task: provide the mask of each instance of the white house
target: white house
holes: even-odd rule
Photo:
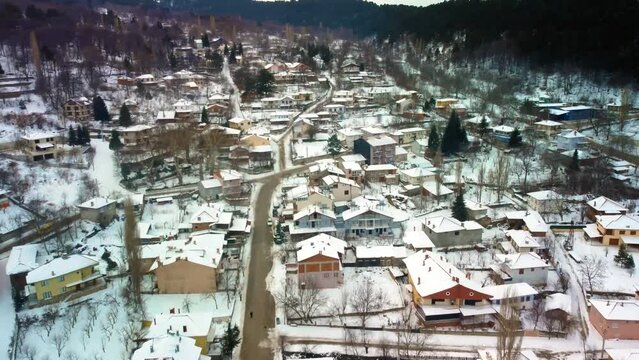
[[[505,280],[513,283],[524,282],[533,285],[542,285],[546,283],[547,279],[548,269],[550,265],[534,252],[525,252],[524,253],[520,253],[504,255],[496,255],[500,262],[500,270],[507,274],[510,279],[505,279]]]
[[[516,307],[518,309],[528,309],[532,308],[534,300],[538,297],[538,291],[533,288],[532,286],[527,283],[508,283],[510,284],[505,284],[483,287],[483,292],[492,296],[490,301],[497,311],[499,312],[501,305],[507,305]]]
[[[544,190],[540,191],[532,192],[527,194],[528,198],[528,203],[531,208],[541,213],[555,213],[560,211],[562,207],[563,203],[563,197],[559,194],[552,190]]]
[[[581,144],[585,142],[586,136],[582,134],[575,130],[562,133],[557,136],[557,148],[564,150],[574,150],[578,148]]]

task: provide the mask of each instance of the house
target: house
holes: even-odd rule
[[[307,197],[295,200],[294,204],[294,208],[297,212],[309,206],[313,206],[313,205],[328,209],[333,209],[334,205],[334,200],[330,197],[321,192],[309,188]]]
[[[639,340],[639,300],[618,300],[590,299],[588,312],[590,321],[592,325],[604,339]]]
[[[309,167],[307,174],[309,179],[311,183],[315,183],[322,182],[324,177],[328,175],[331,175],[344,177],[345,173],[342,169],[335,165],[335,162],[332,160],[325,160],[316,163],[316,164]]]
[[[156,129],[155,126],[148,125],[144,125],[140,124],[124,128],[118,128],[117,130],[121,140],[122,144],[126,146],[146,146],[150,144],[151,140]]]
[[[436,217],[425,219],[423,225],[423,230],[437,247],[444,247],[470,245],[476,244],[481,242],[482,238],[483,227],[475,221],[467,221],[461,222],[454,218],[450,217]]]
[[[600,196],[586,203],[586,211],[585,213],[589,220],[596,221],[596,216],[607,215],[625,215],[629,210],[621,204],[608,198],[604,196]]]
[[[574,150],[579,148],[585,142],[586,136],[582,134],[575,130],[574,130],[558,134],[557,136],[557,148],[563,150]]]
[[[214,208],[205,205],[196,210],[191,218],[190,222],[192,227],[191,231],[194,232],[201,231],[209,229],[211,225],[217,223],[219,216],[220,211]]]
[[[478,132],[480,131],[482,126],[482,122],[485,122],[486,126],[490,127],[493,122],[491,118],[491,117],[486,114],[481,114],[468,119],[464,120],[464,124],[470,129],[472,129]]]
[[[410,249],[414,251],[418,251],[423,250],[432,251],[435,247],[434,243],[430,239],[424,231],[420,229],[409,229],[404,232],[403,239],[404,244]]]
[[[167,335],[183,336],[195,340],[195,345],[200,348],[202,354],[209,354],[210,344],[215,334],[215,330],[213,320],[213,313],[202,312],[200,313],[177,313],[157,314],[153,319],[150,326],[141,337],[142,340],[146,340],[162,338]]]
[[[249,148],[248,158],[249,162],[249,166],[252,168],[269,168],[273,165],[273,161],[272,150],[270,143],[269,145],[264,145],[256,146]]]
[[[361,166],[365,165],[365,163],[366,159],[360,154],[348,154],[340,156],[340,160],[343,162],[353,162],[358,164]]]
[[[177,120],[176,116],[176,112],[172,110],[163,110],[159,111],[156,117],[156,123],[161,124],[173,123]]]
[[[314,137],[317,130],[315,126],[311,120],[304,118],[297,118],[293,123],[293,139],[310,139]]]
[[[70,296],[75,292],[81,292],[85,295],[90,290],[96,290],[98,285],[104,285],[102,279],[103,275],[95,270],[99,262],[92,257],[76,254],[56,258],[32,270],[27,274],[26,279],[30,301],[40,304],[47,304],[59,301]]]
[[[344,223],[344,231],[345,237],[350,238],[370,237],[377,238],[390,238],[394,237],[393,230],[399,226],[392,214],[382,208],[367,206],[357,206],[343,212],[341,215]]]
[[[429,169],[421,168],[412,168],[408,169],[399,169],[399,178],[401,182],[414,185],[419,185],[425,182],[435,182],[436,175],[433,168]]]
[[[575,106],[566,106],[558,108],[552,108],[548,110],[550,119],[554,120],[563,121],[586,120],[591,119],[594,115],[594,110],[591,106],[577,105]]]
[[[398,184],[397,167],[392,164],[376,164],[366,166],[364,170],[365,176],[366,181],[373,182],[381,182],[387,184]]]
[[[146,86],[153,85],[157,85],[158,82],[155,77],[151,74],[143,74],[135,78],[137,83],[143,85],[148,85]]]
[[[356,246],[355,249],[356,265],[361,267],[376,266],[374,267],[383,266],[403,266],[403,261],[408,255],[408,249],[403,246],[384,245],[374,246],[366,245],[368,246]]]
[[[428,139],[416,139],[411,145],[411,151],[415,154],[421,155],[425,154],[428,149]]]
[[[534,123],[534,129],[539,132],[545,135],[549,138],[551,138],[560,133],[563,127],[563,123],[550,120],[542,120]]]
[[[421,194],[423,197],[437,199],[435,200],[441,201],[451,199],[454,193],[452,190],[441,184],[436,181],[426,181],[422,183],[421,190]]]
[[[571,304],[572,300],[571,296],[569,294],[557,293],[546,295],[544,306],[544,315],[548,318],[554,319],[565,320],[571,316],[572,312],[572,308]]]
[[[344,172],[345,177],[356,182],[361,182],[364,178],[365,173],[360,164],[356,162],[350,161],[342,161],[339,165]]]
[[[229,148],[229,152],[228,157],[231,162],[237,165],[246,164],[249,160],[249,148],[243,145],[234,145]]]
[[[215,117],[226,117],[230,113],[227,105],[219,103],[213,103],[215,104],[211,104],[207,105],[207,111],[210,116]]]
[[[230,128],[239,130],[244,131],[248,131],[251,127],[252,125],[250,120],[242,118],[233,118],[229,120],[228,121],[228,125]]]
[[[248,147],[252,147],[259,146],[270,145],[270,141],[268,137],[263,136],[254,134],[249,134],[251,135],[247,135],[240,138],[240,144],[241,144]]]
[[[410,109],[415,107],[415,102],[410,98],[403,98],[396,101],[395,102],[393,108],[393,113],[396,114],[403,114],[409,110]]]
[[[152,339],[144,342],[140,348],[136,350],[131,357],[131,360],[167,359],[176,360],[210,360],[210,356],[201,355],[203,349],[195,345],[195,340],[191,338],[167,334],[161,337]]]
[[[549,231],[549,227],[537,211],[513,211],[504,213],[510,229],[521,229],[529,231],[534,238],[545,238],[548,231]]]
[[[70,99],[63,104],[63,116],[68,119],[72,120],[81,121],[87,121],[91,119],[92,115],[92,102],[85,97],[79,97]]]
[[[498,313],[502,304],[517,308],[518,310],[529,309],[533,307],[534,300],[538,299],[538,291],[528,284],[526,283],[511,283],[505,284],[482,287],[483,292],[491,296],[490,302]]]
[[[451,106],[450,105],[458,103],[459,100],[454,98],[441,98],[435,100],[435,109],[438,110],[443,110],[447,109]]]
[[[330,114],[335,115],[340,115],[345,113],[345,106],[342,104],[329,104],[324,106],[325,110],[329,112]]]
[[[405,258],[404,262],[408,272],[408,280],[413,301],[416,306],[418,317],[427,325],[447,326],[460,324],[479,316],[491,315],[496,312],[489,304],[491,296],[483,291],[481,285],[472,280],[469,276],[444,259],[443,255],[433,253],[429,251],[419,251]]]
[[[175,114],[176,120],[187,121],[191,121],[192,119],[193,107],[193,103],[189,100],[184,99],[179,99],[175,104],[174,102],[173,107]]]
[[[366,159],[365,163],[368,165],[391,164],[395,164],[395,146],[398,144],[392,138],[387,135],[378,135],[380,136],[370,137],[366,139],[361,138],[354,141],[353,144],[353,153],[362,155]]]
[[[505,143],[507,143],[510,141],[511,135],[515,130],[513,127],[504,125],[498,125],[500,126],[495,126],[491,128],[493,138],[498,141]]]
[[[563,206],[563,197],[559,194],[552,190],[543,190],[541,191],[532,192],[527,194],[528,198],[528,204],[532,209],[541,213],[559,213]]]
[[[398,129],[392,136],[396,137],[394,140],[401,145],[404,144],[410,144],[418,139],[422,139],[426,138],[427,130],[423,128],[417,127],[411,127],[413,128]]]
[[[335,221],[336,217],[334,212],[331,210],[322,208],[316,205],[312,205],[301,210],[293,215],[293,223],[288,227],[292,237],[298,239],[305,236],[319,233],[336,234]]]
[[[219,179],[206,179],[198,182],[198,192],[200,197],[206,201],[210,201],[219,199],[219,198],[222,193],[222,185]]]
[[[36,161],[57,158],[61,150],[58,146],[59,136],[54,133],[40,133],[34,132],[21,137],[21,139],[24,143],[24,147],[23,149],[31,160]]]
[[[586,227],[585,232],[585,238],[588,239],[598,240],[605,245],[618,245],[623,243],[631,247],[635,247],[639,246],[639,217],[632,215],[621,215],[606,215],[596,216],[596,233],[590,233]]]
[[[367,126],[360,129],[362,131],[364,139],[365,138],[367,138],[381,136],[386,136],[388,132],[384,129],[377,126]]]
[[[360,65],[355,61],[351,59],[346,59],[342,65],[341,67],[342,73],[347,74],[358,74],[360,71]]]
[[[478,220],[487,217],[488,213],[488,207],[474,201],[470,200],[465,200],[465,203],[468,215],[470,219],[474,220]]]
[[[356,129],[350,128],[346,128],[337,130],[337,136],[340,141],[349,149],[353,149],[354,144],[355,140],[362,138],[363,134],[362,131]]]
[[[39,267],[38,258],[40,246],[39,244],[29,244],[25,245],[17,245],[12,248],[6,264],[5,272],[9,277],[13,291],[18,294],[22,294],[27,284],[26,277],[29,272]]]
[[[336,288],[343,284],[343,271],[341,261],[344,254],[347,243],[342,240],[326,234],[319,234],[296,244],[297,253],[298,271],[298,283],[301,288]]]
[[[328,175],[322,178],[323,183],[330,193],[333,201],[347,201],[357,197],[361,195],[361,187],[353,180],[344,177],[332,175]]]
[[[226,243],[225,234],[211,233],[195,234],[187,241],[179,240],[169,241],[156,245],[163,246],[155,261],[149,270],[155,273],[157,290],[162,294],[169,294],[214,293],[217,288],[217,271],[223,255],[223,248]]]
[[[214,176],[217,179],[221,181],[222,185],[223,193],[225,197],[237,195],[242,192],[242,174],[234,170],[224,169],[215,173]]]
[[[226,105],[228,106],[230,99],[230,95],[219,93],[213,93],[213,94],[209,96],[208,101],[209,104],[219,104]]]
[[[538,255],[533,252],[522,252],[520,253],[501,255],[496,255],[500,262],[499,267],[500,272],[496,269],[494,269],[498,274],[505,273],[504,281],[513,283],[524,282],[533,285],[542,285],[546,283],[547,279],[548,269],[550,265]]]
[[[98,197],[87,201],[77,206],[80,210],[80,218],[94,222],[105,226],[111,222],[116,215],[116,201]]]
[[[515,252],[521,253],[526,252],[536,252],[541,246],[529,232],[524,230],[506,230],[506,237],[511,245]]]

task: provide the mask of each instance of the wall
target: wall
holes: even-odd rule
[[[158,286],[160,293],[165,294],[211,293],[216,291],[216,269],[209,267],[192,263],[185,260],[179,260],[171,264],[159,267],[155,272]]]
[[[546,283],[548,271],[547,268],[533,268],[529,269],[521,269],[525,272],[523,274],[519,274],[518,268],[509,273],[512,278],[512,283],[518,283],[523,282],[527,283],[531,285],[541,285]]]
[[[434,232],[428,228],[426,228],[425,231],[429,237],[437,247],[446,247],[464,245],[472,245],[481,242],[482,229],[474,230],[465,230],[459,231],[458,235],[455,235],[455,232],[438,233]]]
[[[40,281],[34,284],[36,292],[36,296],[37,300],[44,300],[44,293],[50,290],[52,297],[54,297],[73,292],[73,289],[67,289],[63,292],[67,284],[82,280],[85,277],[90,276],[93,272],[93,267],[88,267],[78,271],[66,274],[64,274],[64,278],[61,282],[59,276],[56,276],[55,278],[47,280],[46,285],[42,285]]]
[[[606,321],[597,310],[594,306],[590,306],[589,313],[590,322],[595,328],[601,336],[607,339],[616,339],[614,338],[629,340],[639,340],[639,321]]]

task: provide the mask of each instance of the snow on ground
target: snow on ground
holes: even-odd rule
[[[109,149],[109,145],[107,141],[99,139],[100,140],[93,139],[90,144],[94,147],[96,152],[93,166],[89,170],[90,175],[97,181],[100,189],[100,195],[109,197],[115,199],[119,199],[123,195],[125,196],[131,193],[120,185],[121,176],[115,159],[113,151]]]
[[[3,311],[0,314],[0,335],[0,360],[8,360],[9,358],[7,351],[9,348],[10,342],[13,335],[15,319],[15,315],[13,303],[11,295],[11,286],[9,277],[6,273],[5,269],[8,261],[8,253],[2,255],[3,259],[0,259],[0,307]]]

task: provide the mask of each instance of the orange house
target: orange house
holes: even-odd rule
[[[300,287],[319,288],[335,288],[343,285],[343,270],[341,262],[341,257],[344,253],[344,249],[346,245],[344,241],[329,235],[321,233],[309,239],[302,241],[297,244],[298,276],[298,283]]]
[[[597,300],[590,300],[589,314],[590,322],[603,338],[608,339],[639,340],[639,301],[635,300],[610,300],[601,299]]]

